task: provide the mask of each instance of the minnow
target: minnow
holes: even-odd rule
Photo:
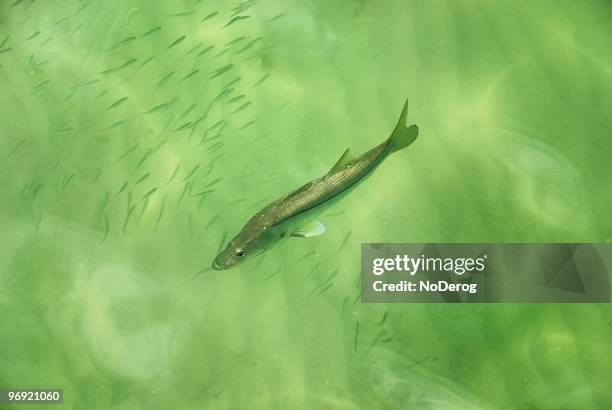
[[[264,81],[269,77],[269,73],[266,73],[262,78],[255,83],[253,84],[252,88],[254,88],[260,84]]]
[[[162,27],[160,26],[156,26],[158,27],[155,27],[142,34],[141,33],[141,37],[144,37],[151,34],[156,32],[162,29]]]
[[[200,52],[196,57],[199,57],[203,55],[209,51],[214,48],[214,45],[211,45],[209,46]]]
[[[143,61],[143,62],[140,66],[141,69],[143,67],[155,58],[155,56],[150,56],[150,57]]]
[[[196,69],[183,77],[180,81],[182,81],[186,80],[195,75],[201,70],[197,69]]]
[[[167,45],[166,49],[169,49],[175,46],[185,40],[186,36],[187,35],[182,35],[173,42],[168,46]]]
[[[401,112],[399,119],[391,135],[382,143],[355,159],[348,148],[327,174],[304,185],[287,195],[271,203],[255,214],[242,229],[214,259],[212,267],[217,270],[223,270],[235,267],[241,263],[270,249],[287,237],[313,237],[324,233],[325,229],[322,223],[316,221],[317,216],[347,194],[368,176],[391,154],[407,147],[415,141],[419,132],[417,125],[406,126],[408,102],[406,101]]]
[[[136,58],[134,58],[129,60],[120,66],[113,68],[107,69],[100,72],[100,74],[107,74],[115,72],[127,67],[139,60]]]
[[[178,98],[176,96],[175,98],[169,101],[155,106],[145,112],[144,113],[144,114],[148,114],[152,113],[165,109],[169,107],[176,102]]]
[[[232,112],[234,114],[235,114],[245,109],[253,103],[250,101],[243,104]]]
[[[236,15],[225,24],[222,28],[226,28],[234,24],[239,21],[247,19],[248,19],[252,16],[247,15],[241,16],[240,15]]]
[[[228,64],[212,72],[212,76],[209,78],[211,79],[215,78],[233,68],[235,66],[232,64]]]
[[[281,18],[287,14],[285,13],[281,13],[277,15],[268,20],[268,22],[273,22]]]
[[[165,205],[167,199],[167,195],[166,194],[163,198],[160,208],[160,213],[159,211],[158,217],[154,226],[154,230],[156,230],[159,224],[160,223],[164,213]]]
[[[188,55],[200,48],[202,45],[203,47],[203,43],[199,42],[201,43],[199,43],[195,46],[190,49],[190,50],[186,52],[186,55]]]
[[[190,106],[182,113],[178,119],[179,120],[180,120],[188,115],[198,105],[195,103]]]
[[[110,104],[107,108],[106,106],[106,110],[109,110],[114,108],[120,105],[124,102],[128,100],[128,97],[123,97]]]
[[[156,88],[160,88],[167,80],[175,74],[175,72],[174,71],[165,75],[162,79],[157,82],[156,87]]]
[[[241,100],[247,96],[243,94],[241,94],[227,101],[227,104],[230,104]]]
[[[199,21],[202,22],[203,22],[209,19],[214,17],[219,14],[217,11],[216,11],[207,15]]]
[[[187,11],[185,12],[181,12],[173,14],[170,14],[171,17],[180,17],[192,15],[195,13],[192,11]]]

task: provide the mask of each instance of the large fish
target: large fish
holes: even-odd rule
[[[290,236],[299,237],[310,237],[322,234],[326,228],[315,219],[319,214],[346,194],[374,170],[389,155],[408,146],[417,138],[419,128],[415,125],[406,126],[408,102],[406,101],[397,124],[390,137],[379,145],[355,159],[348,148],[329,172],[322,177],[309,182],[291,193],[273,202],[254,215],[243,228],[215,258],[212,267],[218,270],[228,269],[236,266],[247,259],[260,254],[276,245],[282,239]]]

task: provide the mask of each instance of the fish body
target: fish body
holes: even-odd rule
[[[410,145],[418,137],[418,129],[417,125],[405,126],[408,106],[406,101],[397,124],[390,137],[380,144],[355,159],[348,148],[328,173],[321,177],[307,183],[291,193],[271,203],[253,216],[242,229],[217,256],[213,263],[213,268],[219,270],[233,268],[248,258],[258,255],[274,246],[284,238],[291,236],[304,237],[315,236],[325,231],[321,223],[312,223],[319,214],[338,201],[354,188],[391,154]]]

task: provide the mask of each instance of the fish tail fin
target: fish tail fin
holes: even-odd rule
[[[389,138],[390,143],[389,154],[400,150],[408,146],[417,139],[419,130],[416,124],[406,126],[408,107],[408,100],[406,100],[398,121],[394,130]]]

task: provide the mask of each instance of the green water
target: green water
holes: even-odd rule
[[[262,1],[239,4],[216,1],[0,1],[0,387],[63,387],[66,404],[52,408],[97,409],[603,409],[612,405],[612,310],[609,305],[362,305],[358,299],[360,242],[611,242],[612,5],[607,1],[507,3],[482,1]],[[224,234],[233,235],[259,207],[327,171],[348,146],[357,154],[381,142],[391,131],[405,97],[410,99],[409,121],[418,123],[422,134],[410,148],[389,158],[373,175],[325,216],[326,235],[309,239],[294,239],[232,271],[208,271]]]

